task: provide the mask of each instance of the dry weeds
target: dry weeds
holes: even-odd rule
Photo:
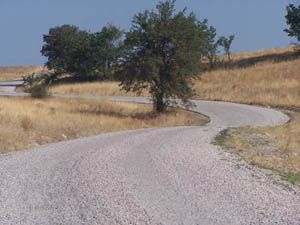
[[[231,151],[238,154],[242,158],[252,164],[273,170],[286,180],[292,182],[300,187],[300,113],[290,112],[293,119],[291,123],[286,124],[282,126],[258,128],[251,127],[235,128],[228,130],[216,138],[217,143],[224,146]]]
[[[199,81],[195,82],[196,98],[200,99],[217,100],[237,102],[251,104],[257,104],[271,106],[300,107],[300,66],[299,68],[300,59],[295,59],[290,61],[277,62],[267,62],[259,63],[248,68],[232,69],[224,69],[205,73]]]
[[[19,79],[25,76],[31,75],[33,73],[45,71],[45,68],[41,67],[27,66],[20,66],[18,67],[0,67],[0,81],[10,81],[15,79]]]
[[[120,88],[117,82],[93,82],[91,83],[83,83],[67,84],[59,85],[51,87],[51,93],[67,94],[82,95],[105,96],[135,96],[135,94],[130,92],[128,93],[125,91],[120,90]]]
[[[28,99],[0,98],[0,153],[35,147],[43,144],[99,134],[99,133],[141,128],[173,126],[182,125],[201,125],[206,123],[207,119],[197,114],[192,113],[179,110],[172,110],[165,114],[157,116],[153,115],[151,106],[134,104],[87,100],[73,100],[51,99],[42,100]]]

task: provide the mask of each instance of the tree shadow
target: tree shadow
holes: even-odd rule
[[[97,115],[102,115],[114,117],[119,118],[130,118],[140,120],[152,120],[157,118],[160,114],[157,113],[153,111],[146,112],[132,113],[132,114],[120,112],[119,111],[103,109],[94,109],[91,108],[87,109],[77,109],[76,112],[81,113]],[[168,114],[174,111],[170,110],[164,113]]]
[[[234,60],[230,62],[226,61],[227,62],[218,62],[214,68],[211,70],[226,69],[238,69],[250,67],[260,63],[267,62],[273,62],[277,63],[291,60],[296,59],[300,56],[300,51],[292,51],[288,52],[280,53],[267,54],[259,56],[255,56],[242,59]]]

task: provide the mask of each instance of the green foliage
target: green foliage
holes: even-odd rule
[[[118,78],[121,80],[121,85],[124,90],[140,93],[143,89],[148,88],[152,97],[156,112],[163,112],[171,102],[171,99],[180,98],[187,106],[189,103],[189,98],[193,95],[193,91],[190,85],[193,78],[198,75],[201,70],[201,66],[200,59],[204,57],[205,53],[204,45],[206,44],[203,38],[206,36],[203,27],[206,22],[202,23],[198,21],[193,13],[187,14],[185,9],[175,13],[175,1],[169,0],[158,4],[155,11],[146,11],[137,15],[133,19],[132,26],[130,30],[126,35],[125,43],[126,47],[126,54],[123,58]]]
[[[34,73],[29,76],[23,76],[23,82],[25,86],[30,86],[34,84],[34,83],[38,83],[42,82],[47,85],[49,85],[56,80],[56,78],[55,74],[47,73]]]
[[[101,79],[112,79],[114,71],[114,67],[118,62],[119,58],[122,57],[124,51],[124,47],[122,38],[124,33],[114,26],[106,26],[99,32],[91,35],[92,39],[90,49],[91,54],[91,59],[95,67],[95,71],[98,73],[98,77],[101,77]]]
[[[231,53],[230,51],[232,43],[235,37],[235,35],[231,35],[227,38],[223,36],[221,37],[220,37],[218,41],[219,45],[223,47],[224,51],[227,56],[229,61],[231,61]]]
[[[224,130],[220,132],[215,138],[212,142],[213,145],[225,146],[228,138],[229,136],[229,130]]]
[[[47,84],[46,86],[43,82],[36,82],[34,83],[30,86],[28,90],[32,97],[35,98],[44,98],[49,96],[48,88]]]
[[[49,70],[54,70],[56,74],[61,74],[68,73],[73,74],[79,76],[86,72],[88,66],[83,62],[86,61],[88,51],[88,46],[89,36],[87,32],[79,30],[79,28],[75,26],[67,25],[62,25],[64,26],[51,28],[49,31],[49,34],[45,35],[43,39],[45,43],[41,51],[42,55],[48,57],[48,60],[46,64]]]
[[[79,29],[78,27],[69,25],[62,25],[64,26],[51,28],[48,35],[44,35],[44,45],[41,51],[42,55],[48,58],[46,65],[48,69],[53,71],[58,76],[64,74],[69,74],[80,80],[103,79],[107,79],[112,73],[112,67],[116,62],[117,59],[121,56],[122,48],[122,43],[121,38],[123,34],[120,30],[113,26],[104,27],[100,33],[90,33]]]
[[[293,184],[299,184],[300,182],[300,173],[287,172],[283,171],[278,171],[276,172],[280,175],[278,176],[281,176],[283,180],[290,182]]]
[[[201,47],[203,54],[204,58],[208,60],[211,69],[212,68],[213,68],[217,62],[218,60],[218,53],[219,43],[217,39],[216,38],[217,34],[216,30],[213,26],[209,26],[208,24],[208,20],[207,19],[203,20],[205,21],[199,22],[199,27],[201,31],[200,33],[201,37]]]
[[[285,29],[285,33],[286,31],[290,37],[295,37],[299,43],[300,41],[300,5],[298,6],[296,6],[292,4],[291,3],[288,7],[287,5],[287,13],[286,18],[287,24],[289,27],[289,29]]]
[[[48,87],[55,79],[55,77],[53,74],[49,73],[33,73],[32,75],[27,77],[23,77],[24,85],[33,98],[44,98],[49,96]]]

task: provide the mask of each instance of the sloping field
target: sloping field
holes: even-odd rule
[[[231,63],[225,62],[225,68],[216,69],[210,72],[206,72],[197,80],[193,84],[196,91],[195,99],[200,99],[230,101],[270,106],[292,108],[300,108],[300,66],[300,58],[297,57],[292,47],[288,48],[272,49],[249,53],[242,53],[234,55]],[[86,95],[127,95],[131,96],[135,94],[122,92],[117,82],[96,82],[94,83],[66,84],[53,87],[51,92],[56,93]],[[147,93],[142,94],[147,96]]]
[[[299,89],[300,85],[300,66],[299,68],[300,59],[296,59],[291,61],[286,61],[278,63],[271,62],[267,62],[256,65],[249,68],[222,70],[211,72],[204,74],[200,81],[196,82],[195,87],[197,95],[197,98],[205,99],[229,101],[233,101],[251,104],[260,104],[270,106],[295,107],[300,108],[300,93]]]

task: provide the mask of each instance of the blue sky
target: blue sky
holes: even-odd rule
[[[1,30],[0,41],[0,66],[27,65],[41,65],[47,60],[40,55],[40,50],[42,46],[42,35],[48,32],[49,28],[57,25],[70,24],[76,25],[83,29],[94,31],[100,30],[102,26],[108,23],[112,23],[123,29],[128,29],[133,15],[146,9],[153,9],[158,1],[154,0],[0,0],[0,26]],[[210,24],[217,28],[219,35],[228,35],[232,33],[236,34],[236,39],[233,45],[233,52],[255,50],[276,47],[286,46],[294,41],[287,37],[283,30],[286,27],[284,18],[285,12],[285,7],[288,3],[294,1],[280,0],[177,0],[177,8],[181,9],[186,6],[197,15],[199,19],[207,18]]]

